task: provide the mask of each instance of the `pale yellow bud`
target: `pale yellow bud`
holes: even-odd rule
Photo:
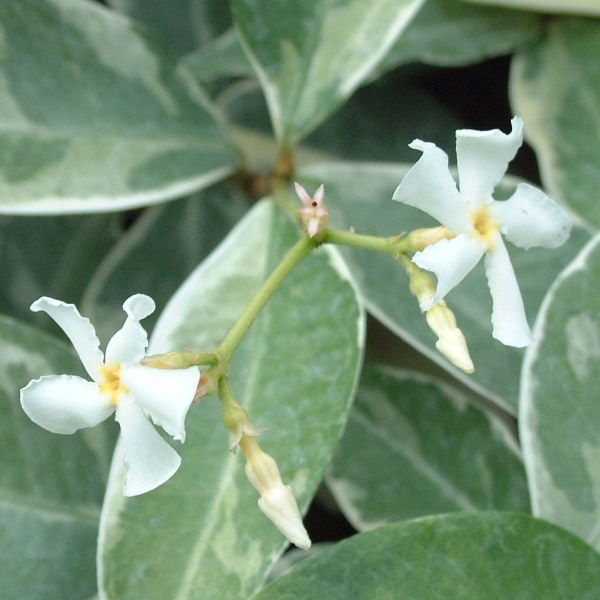
[[[430,327],[439,338],[436,344],[437,349],[453,364],[465,372],[470,373],[474,373],[474,366],[469,354],[465,338],[462,332],[457,326],[455,315],[448,307],[445,302],[442,300],[426,312],[426,319]]]
[[[258,505],[261,510],[290,542],[303,549],[308,550],[311,545],[311,541],[304,527],[295,498],[290,487],[283,484],[277,465],[274,459],[263,451],[255,438],[242,435],[240,445],[247,459],[245,471],[250,482],[260,494]]]
[[[443,226],[438,226],[438,227],[418,229],[413,231],[405,237],[405,241],[407,248],[410,252],[415,252],[424,250],[428,246],[434,244],[443,239],[451,239],[456,235]]]

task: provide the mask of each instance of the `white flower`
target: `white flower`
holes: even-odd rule
[[[52,432],[70,435],[81,428],[95,426],[113,413],[120,426],[125,450],[125,462],[128,468],[124,485],[124,495],[131,496],[142,494],[159,486],[175,473],[181,462],[180,456],[159,434],[149,422],[146,414],[175,439],[183,442],[185,437],[184,420],[197,388],[201,372],[195,367],[177,370],[156,369],[139,365],[148,344],[147,334],[139,322],[153,312],[155,307],[153,300],[139,293],[129,298],[123,305],[127,317],[123,326],[110,340],[104,357],[94,328],[88,319],[82,317],[75,306],[44,296],[31,305],[33,312],[44,311],[60,326],[71,341],[92,381],[75,376],[59,375],[45,376],[31,382],[21,390],[21,403],[25,412],[35,423]]]
[[[510,135],[497,130],[486,131],[458,130],[456,134],[457,163],[460,187],[459,191],[448,169],[448,156],[433,144],[416,140],[409,146],[423,152],[422,156],[404,178],[393,195],[393,199],[418,208],[434,217],[456,236],[451,239],[443,239],[416,253],[412,259],[419,267],[434,272],[438,280],[436,295],[429,301],[421,304],[421,310],[427,310],[438,302],[464,278],[483,256],[486,273],[493,303],[492,321],[494,337],[506,345],[521,347],[528,345],[532,339],[517,281],[501,234],[514,244],[525,249],[536,247],[554,248],[564,244],[570,232],[571,222],[566,213],[540,190],[526,183],[519,184],[514,194],[507,201],[497,201],[492,198],[492,193],[523,141],[523,120],[514,116]]]

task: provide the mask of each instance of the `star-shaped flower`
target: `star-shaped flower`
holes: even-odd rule
[[[517,246],[526,249],[533,247],[556,248],[565,242],[570,232],[571,222],[566,212],[540,190],[526,183],[520,183],[511,197],[503,202],[492,199],[492,192],[502,178],[523,140],[523,121],[518,117],[513,117],[511,134],[505,134],[498,130],[484,131],[458,130],[456,134],[457,163],[460,188],[459,192],[449,171],[447,155],[433,144],[416,140],[409,145],[423,152],[422,156],[404,178],[393,195],[393,199],[418,208],[431,215],[455,235],[451,238],[439,241],[416,253],[412,259],[419,267],[434,272],[438,280],[435,298],[421,305],[421,310],[428,310],[454,288],[483,257],[493,303],[492,319],[493,336],[506,345],[521,347],[528,345],[532,340],[518,284],[502,236]]]
[[[113,414],[119,423],[125,451],[125,463],[128,468],[123,489],[125,496],[139,495],[158,487],[175,473],[181,462],[180,456],[159,434],[148,420],[148,416],[174,438],[183,442],[185,438],[184,419],[194,398],[200,375],[198,367],[176,370],[157,369],[139,365],[148,345],[147,334],[139,322],[154,311],[155,305],[150,297],[137,293],[123,304],[127,317],[123,326],[109,341],[104,357],[94,328],[88,319],[82,317],[75,306],[44,296],[31,305],[33,312],[44,311],[60,326],[71,341],[92,381],[69,375],[52,375],[33,380],[21,391],[21,403],[25,412],[35,423],[52,432],[70,435],[81,428],[95,426]]]

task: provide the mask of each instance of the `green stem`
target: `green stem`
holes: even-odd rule
[[[401,236],[383,237],[359,234],[350,231],[346,231],[328,228],[323,233],[319,240],[322,243],[326,243],[356,247],[371,250],[382,252],[397,257],[408,250],[405,238]]]
[[[217,350],[220,357],[220,365],[229,365],[235,352],[246,334],[264,307],[285,280],[295,268],[318,244],[306,235],[301,237],[295,245],[287,252],[282,261],[265,282],[239,319],[227,335]]]

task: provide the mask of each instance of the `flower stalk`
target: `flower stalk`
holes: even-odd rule
[[[281,262],[264,283],[236,323],[228,333],[216,352],[219,358],[219,365],[223,368],[230,363],[237,349],[250,328],[267,303],[291,273],[317,245],[313,239],[304,234],[286,254]]]

